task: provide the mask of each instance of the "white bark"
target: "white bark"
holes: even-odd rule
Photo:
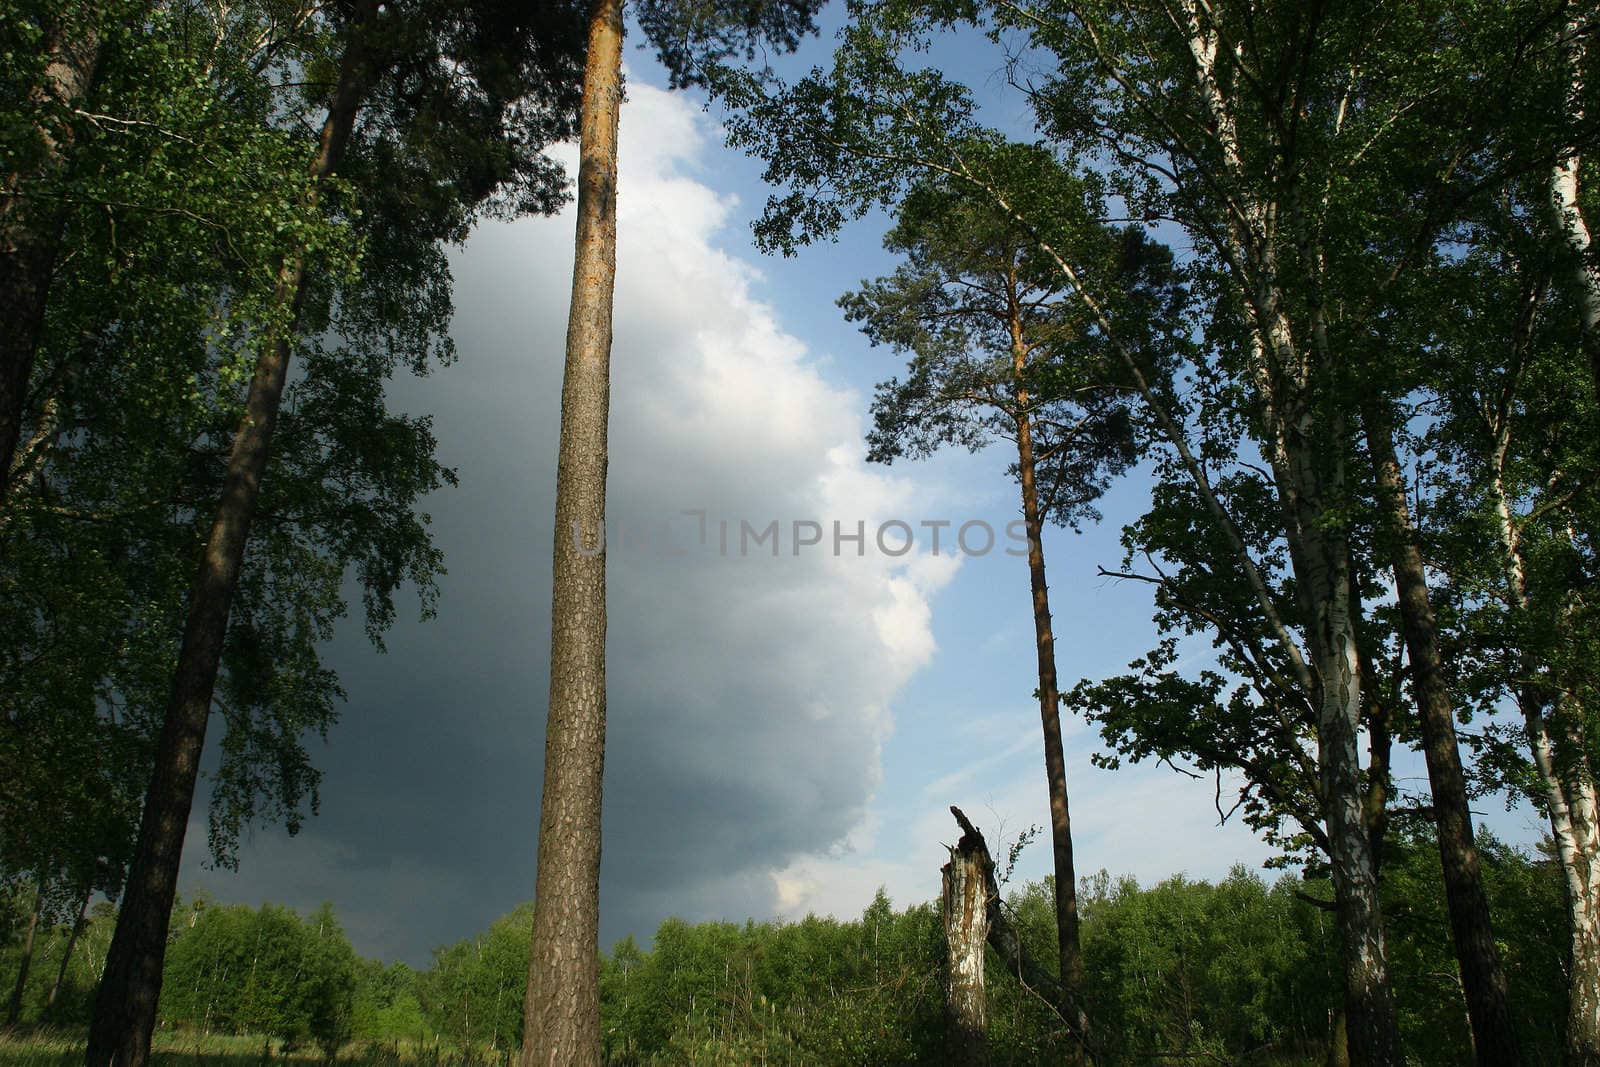
[[[1574,736],[1582,711],[1569,705],[1561,717],[1568,723],[1564,746],[1552,734],[1545,697],[1530,691],[1518,694],[1532,760],[1542,786],[1555,848],[1567,889],[1571,962],[1567,1031],[1568,1063],[1589,1066],[1600,1064],[1600,802],[1581,736]],[[1493,487],[1508,605],[1515,611],[1528,612],[1531,604],[1521,546],[1520,533],[1511,510],[1502,473],[1508,449],[1508,427],[1503,421],[1497,428]]]
[[[1579,305],[1583,347],[1589,357],[1596,382],[1600,387],[1600,263],[1597,259],[1590,229],[1580,206],[1579,183],[1582,156],[1576,145],[1569,145],[1553,167],[1550,177],[1550,194],[1558,234],[1571,254],[1571,280]],[[1583,65],[1586,57],[1584,28],[1576,17],[1568,20],[1562,37],[1561,58],[1569,79],[1566,112],[1570,129],[1580,129],[1585,121]]]

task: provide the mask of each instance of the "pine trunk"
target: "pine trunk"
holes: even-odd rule
[[[35,886],[35,900],[25,937],[18,966],[18,972],[11,997],[8,1005],[6,1023],[8,1027],[15,1026],[19,1020],[27,980],[31,967],[33,947],[43,904],[43,894],[40,888]]]
[[[181,856],[234,593],[282,399],[303,294],[304,258],[298,255],[285,261],[279,272],[275,301],[289,312],[290,325],[261,350],[246,400],[246,412],[234,438],[219,504],[194,583],[170,698],[157,746],[153,776],[144,804],[139,834],[93,1014],[87,1058],[91,1067],[147,1067],[161,984],[162,967]],[[341,63],[339,79],[310,172],[317,182],[333,173],[344,155],[365,90],[369,62],[362,36],[377,12],[378,0],[367,0]]]
[[[65,217],[63,209],[49,197],[30,199],[28,186],[58,180],[67,169],[71,127],[59,134],[41,123],[42,156],[32,173],[7,175],[5,196],[0,197],[0,505],[9,492],[11,470],[25,415],[27,389],[42,332],[49,289]],[[56,27],[47,46],[54,53],[45,71],[45,82],[34,91],[32,104],[41,115],[54,107],[75,107],[87,97],[99,58],[100,41],[92,28]]]
[[[564,373],[553,556],[551,667],[530,970],[524,1009],[523,1065],[595,1065],[601,1057],[598,981],[598,919],[605,720],[605,552],[604,535],[612,316],[616,254],[617,136],[621,96],[622,0],[594,0],[591,7],[581,116],[575,260]]]
[[[947,1048],[946,1062],[957,1067],[985,1067],[989,1061],[987,1042],[987,1012],[985,982],[985,947],[989,934],[989,886],[993,879],[993,865],[982,836],[968,833],[949,851],[950,860],[942,869],[942,913],[947,952],[948,970],[946,996]]]
[[[1422,734],[1452,933],[1472,1030],[1477,1063],[1482,1067],[1519,1064],[1521,1059],[1510,1011],[1508,990],[1493,933],[1488,901],[1482,884],[1465,779],[1455,731],[1455,723],[1416,528],[1411,518],[1389,418],[1370,395],[1364,401],[1363,419],[1380,502],[1392,541],[1390,549],[1402,626]]]
[[[1018,465],[1028,549],[1030,585],[1035,628],[1039,700],[1050,813],[1061,1002],[1058,1006],[1078,1045],[1077,1053],[1088,1057],[1091,1047],[1091,1029],[1083,994],[1083,969],[1075,869],[1060,713],[1060,695],[1042,541],[1042,514],[1038,495],[1029,393],[1022,385],[1028,352],[1022,336],[1020,317],[1012,315],[1013,368],[1019,384],[1015,392]]]

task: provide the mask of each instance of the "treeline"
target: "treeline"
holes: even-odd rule
[[[895,910],[882,891],[857,920],[808,917],[801,922],[663,922],[648,950],[625,938],[602,963],[601,1006],[606,1060],[615,1064],[929,1064],[945,1062],[944,939],[936,902]],[[1109,1036],[1104,1063],[1145,1063],[1170,1058],[1257,1063],[1323,1063],[1337,1034],[1342,989],[1330,889],[1324,882],[1285,875],[1272,884],[1238,866],[1218,884],[1175,877],[1149,888],[1101,872],[1080,885],[1086,978],[1093,1008]],[[328,905],[304,917],[284,907],[222,906],[202,896],[178,906],[167,953],[160,1021],[170,1031],[274,1036],[288,1049],[433,1045],[489,1063],[508,1058],[520,1046],[532,909],[521,905],[473,937],[436,950],[427,970],[363,959],[351,947]],[[1473,1049],[1449,942],[1437,857],[1424,837],[1408,834],[1385,855],[1385,908],[1408,1063],[1467,1063]],[[1501,923],[1519,1035],[1534,1063],[1559,1058],[1566,972],[1563,889],[1555,863],[1486,840],[1485,877]],[[23,1000],[22,1019],[73,1027],[85,1022],[115,916],[103,905],[87,920],[52,1009],[47,1007],[69,928],[45,932]],[[1018,982],[990,953],[990,1055],[999,1065],[1056,1062],[1070,1051],[1070,1036],[1047,998]],[[1007,905],[1028,951],[1054,979],[1053,889],[1048,880],[1011,893]],[[6,974],[15,975],[28,902],[18,895],[7,910]]]

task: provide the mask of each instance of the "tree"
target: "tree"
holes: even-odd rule
[[[326,904],[304,918],[291,910],[266,904],[256,910],[241,906],[209,906],[197,913],[193,922],[177,932],[165,967],[170,994],[162,999],[162,1018],[199,1027],[204,1031],[267,1034],[280,1038],[289,1049],[314,1041],[329,1058],[350,1037],[358,960],[336,921],[330,905]]]
[[[749,79],[731,81],[727,98],[747,113],[732,123],[733,137],[767,157],[770,179],[791,191],[773,198],[757,231],[773,245],[790,248],[889,198],[911,172],[945,172],[982,190],[1023,224],[1030,221],[1026,190],[962,150],[976,123],[969,93],[933,70],[902,70],[899,60],[954,23],[975,23],[1008,48],[1008,71],[1032,71],[1025,85],[1043,133],[1063,157],[1094,158],[1139,218],[1172,220],[1189,232],[1212,304],[1210,341],[1227,344],[1226,372],[1275,499],[1273,543],[1281,542],[1294,576],[1289,605],[1278,602],[1212,485],[1207,460],[1188,445],[1180,411],[1147,395],[1145,405],[1220,533],[1227,566],[1245,579],[1260,626],[1278,647],[1292,683],[1313,701],[1319,798],[1341,915],[1354,1058],[1385,1064],[1400,1056],[1385,962],[1366,782],[1382,769],[1361,766],[1360,604],[1350,501],[1361,489],[1351,399],[1369,386],[1345,352],[1389,311],[1393,288],[1467,201],[1551,150],[1549,117],[1537,106],[1540,64],[1550,45],[1540,11],[1396,9],[1377,21],[1355,8],[1306,9],[1293,4],[979,4],[860,3],[832,68],[771,91]],[[1460,947],[1473,968],[1474,1012],[1486,1061],[1514,1056],[1483,949],[1494,941],[1480,929]],[[1509,33],[1528,46],[1508,52],[1488,43]],[[1071,256],[1060,254],[1056,266],[1069,278],[1078,272]]]
[[[623,0],[595,0],[590,4],[581,125],[574,269],[563,379],[552,573],[552,641],[530,974],[526,995],[523,1064],[600,1062],[598,909],[605,723],[605,569],[604,536],[610,355],[616,250],[617,128],[622,97]],[[782,0],[682,6],[659,0],[640,3],[640,21],[680,86],[698,79],[698,66],[724,58],[741,43],[748,55],[762,37],[780,48],[793,48],[821,0]]]
[[[421,289],[430,314],[448,306],[448,290],[415,271],[419,263],[438,265],[437,242],[460,237],[481,210],[550,210],[559,202],[560,172],[541,157],[542,148],[569,128],[573,50],[565,10],[512,11],[490,5],[429,7],[406,13],[369,2],[309,24],[322,42],[337,41],[337,57],[317,68],[306,100],[327,106],[316,143],[300,156],[305,168],[294,210],[309,222],[292,235],[270,267],[271,293],[246,345],[253,368],[194,579],[136,851],[92,1031],[90,1062],[145,1063],[161,977],[161,958],[198,763],[226,651],[231,674],[251,677],[269,698],[279,675],[314,661],[314,642],[277,645],[229,624],[252,523],[260,516],[269,538],[274,515],[262,505],[302,503],[263,494],[263,479],[284,396],[292,349],[321,354],[313,339],[330,318],[357,329],[380,376],[403,357],[424,365],[443,323],[408,334],[406,292]],[[411,510],[418,472],[436,484],[441,476],[425,431],[416,470],[397,481],[413,550],[394,558],[392,544],[360,574],[368,588],[368,614],[376,636],[392,617],[391,590],[408,575],[430,577],[439,563]],[[334,174],[354,162],[374,218],[369,234],[391,269],[373,271],[369,293],[324,270],[336,245],[315,228],[359,217]],[[325,371],[308,390],[310,404],[373,404],[379,394],[358,389],[364,375],[312,356],[307,365]],[[247,798],[258,793],[243,731],[223,757],[239,771],[238,786]],[[380,531],[353,524],[334,529],[356,540]],[[370,98],[384,104],[360,127],[356,118]],[[390,485],[349,486],[381,498]],[[388,298],[375,306],[358,306],[364,294]],[[268,611],[293,612],[291,603],[267,602]],[[293,585],[304,571],[273,576]],[[429,153],[413,154],[424,138],[431,141]],[[239,824],[221,823],[224,840]],[[322,432],[302,423],[312,441]],[[309,573],[329,573],[326,561]]]
[[[1430,502],[1425,534],[1436,564],[1448,577],[1443,622],[1463,691],[1487,718],[1479,769],[1484,785],[1509,787],[1543,810],[1550,821],[1554,853],[1568,887],[1570,972],[1567,1038],[1572,1062],[1592,1062],[1600,1057],[1600,942],[1592,872],[1600,857],[1592,749],[1595,697],[1592,649],[1597,632],[1585,590],[1594,582],[1592,543],[1599,519],[1590,487],[1600,463],[1588,427],[1595,416],[1594,386],[1582,344],[1582,294],[1561,283],[1565,264],[1539,205],[1545,190],[1528,180],[1514,183],[1461,228],[1462,256],[1437,264],[1430,277],[1433,315],[1415,327],[1440,357],[1430,363],[1429,391],[1437,398],[1437,419],[1422,444],[1435,463],[1424,483]],[[1491,719],[1498,706],[1510,704],[1520,720],[1513,729]]]
[[[959,183],[944,178],[915,186],[904,201],[884,246],[907,257],[898,272],[840,300],[873,342],[888,344],[912,357],[908,378],[879,386],[868,458],[886,463],[901,455],[923,456],[950,442],[979,449],[998,438],[1016,449],[1011,471],[1020,486],[1037,652],[1040,709],[1051,819],[1063,1012],[1086,1046],[1092,1043],[1082,981],[1074,861],[1060,721],[1060,703],[1042,535],[1046,521],[1076,527],[1084,518],[1098,518],[1092,504],[1135,457],[1129,378],[1060,275],[1038,253],[1032,234]],[[1099,290],[1143,311],[1150,333],[1139,337],[1146,376],[1160,380],[1181,329],[1182,293],[1166,250],[1148,241],[1138,229],[1114,231],[1096,221],[1100,212],[1092,192],[1053,168],[1048,155],[1018,149],[1003,166],[1049,176],[1058,217],[1050,221],[1081,262],[1091,263]]]
[[[28,3],[0,31],[10,68],[5,80],[9,98],[27,102],[28,118],[7,128],[4,200],[0,200],[0,371],[0,506],[7,497],[16,447],[20,437],[29,379],[40,339],[53,268],[59,252],[64,217],[62,187],[70,169],[72,143],[82,125],[77,112],[91,88],[100,59],[103,10],[99,4]]]

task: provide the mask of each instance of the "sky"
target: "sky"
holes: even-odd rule
[[[900,370],[900,356],[868,345],[833,305],[843,291],[893,268],[876,218],[792,259],[765,259],[750,244],[749,224],[765,197],[757,166],[724,146],[715,119],[694,96],[667,93],[647,55],[630,51],[629,90],[621,121],[619,252],[611,409],[608,681],[601,940],[647,939],[663,919],[856,917],[881,886],[898,907],[935,898],[957,804],[982,828],[997,854],[1025,828],[1048,824],[1027,567],[1004,533],[1021,509],[1000,448],[884,467],[864,460],[872,385]],[[548,673],[552,520],[563,345],[572,256],[572,212],[552,217],[483,224],[454,258],[458,363],[391,388],[391,407],[433,417],[441,457],[461,481],[424,502],[447,563],[435,620],[402,616],[378,655],[352,618],[325,650],[350,696],[338,725],[311,749],[323,776],[320,813],[296,836],[259,828],[242,845],[237,873],[207,867],[202,809],[190,827],[179,890],[247,904],[333,905],[356,949],[367,956],[426,965],[434,948],[471,936],[533,893]],[[1068,779],[1079,873],[1218,879],[1236,862],[1257,869],[1272,853],[1236,820],[1218,826],[1214,786],[1154,765],[1098,770],[1094,729],[1067,721]],[[1148,592],[1096,576],[1122,559],[1117,533],[1148,501],[1148,482],[1135,475],[1111,491],[1102,525],[1044,537],[1062,683],[1117,672],[1153,643]],[[1540,835],[1534,814],[1489,801],[1484,812],[1500,836],[1524,843]],[[1050,873],[1050,845],[1042,834],[1018,864],[1019,882]],[[1426,788],[1420,761],[1400,760],[1402,786]]]

